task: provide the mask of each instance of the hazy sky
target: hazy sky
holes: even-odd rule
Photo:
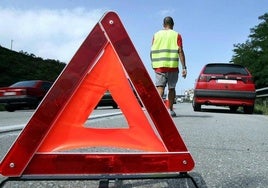
[[[193,88],[195,80],[203,66],[208,63],[215,62],[229,62],[233,54],[233,45],[239,43],[243,43],[247,40],[250,33],[250,29],[261,23],[258,17],[268,12],[268,0],[262,0],[184,0],[149,1],[143,0],[119,0],[115,1],[107,0],[44,0],[40,1],[34,0],[0,0],[0,45],[7,48],[11,48],[16,51],[23,51],[47,59],[56,59],[68,63],[93,27],[97,23],[104,13],[110,10],[117,12],[149,73],[154,82],[154,75],[149,56],[151,43],[153,34],[162,28],[162,21],[165,16],[172,16],[175,22],[174,29],[182,35],[188,70],[188,75],[186,79],[180,78],[177,88],[177,94],[181,94],[186,89]]]

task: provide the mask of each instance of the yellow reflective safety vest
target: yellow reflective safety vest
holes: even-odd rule
[[[178,53],[179,47],[177,43],[178,34],[176,31],[169,29],[171,30],[161,30],[156,33],[155,32],[153,43],[151,49],[151,60],[153,69],[158,68],[163,68],[161,67],[170,68],[176,68],[178,67],[179,59],[179,55]]]

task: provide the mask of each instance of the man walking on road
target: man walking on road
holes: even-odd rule
[[[151,50],[151,58],[152,66],[155,72],[155,83],[159,94],[163,98],[164,93],[166,85],[168,85],[168,95],[170,114],[174,118],[176,114],[173,109],[173,105],[175,98],[176,93],[175,88],[178,81],[179,67],[179,59],[182,66],[182,77],[186,78],[187,73],[185,57],[182,42],[182,38],[180,34],[173,30],[174,22],[172,17],[164,17],[163,24],[164,29],[159,31],[154,34],[153,39]]]

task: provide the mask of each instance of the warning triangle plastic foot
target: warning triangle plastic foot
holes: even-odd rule
[[[108,174],[156,173],[185,172],[194,169],[194,162],[164,104],[150,78],[138,54],[117,14],[113,12],[107,12],[95,26],[54,84],[0,164],[0,173],[5,176],[14,177],[25,175],[75,175]],[[88,117],[92,112],[106,90],[109,90],[128,121],[128,128],[114,128],[106,129],[87,127],[84,124]],[[72,149],[77,149],[86,147],[115,147],[135,150],[135,152],[92,153],[92,152],[81,153],[63,152]],[[148,114],[140,106],[141,101]]]

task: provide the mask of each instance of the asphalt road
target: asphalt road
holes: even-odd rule
[[[201,112],[193,112],[190,104],[186,103],[175,104],[175,110],[178,116],[173,119],[188,149],[194,158],[195,164],[195,168],[189,173],[194,179],[198,187],[216,187],[231,188],[235,187],[250,188],[268,188],[268,141],[267,137],[268,129],[268,117],[261,115],[246,115],[240,112],[234,113],[230,113],[227,109],[215,107],[204,108]],[[119,183],[117,182],[110,182],[111,187],[194,187],[193,183],[188,179],[170,179],[150,180],[126,181]],[[98,187],[98,182],[79,181],[65,182],[44,181],[46,182],[8,182],[5,187]],[[33,111],[17,111],[13,113],[0,112],[0,131],[8,127],[25,125],[33,113]],[[93,120],[97,126],[100,124],[109,126],[115,124],[128,125],[123,115],[119,115],[120,109],[114,110],[111,108],[98,108],[91,116],[97,117],[101,114],[115,114],[112,116]],[[19,132],[7,132],[0,134],[0,159],[2,159]]]

